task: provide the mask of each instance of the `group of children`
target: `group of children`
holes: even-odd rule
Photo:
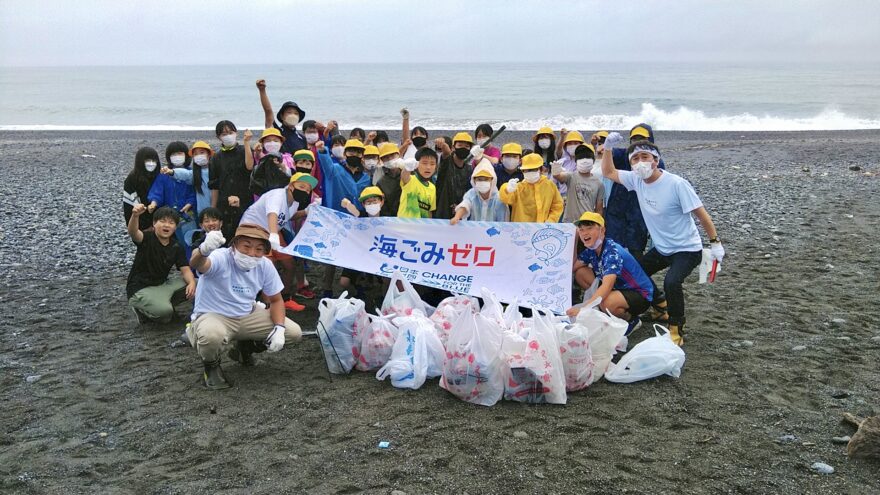
[[[229,249],[224,269],[233,272],[226,291],[253,296],[262,291],[276,326],[284,326],[291,337],[300,330],[283,317],[283,310],[301,311],[305,300],[314,299],[303,260],[277,251],[291,241],[308,214],[308,205],[317,204],[356,216],[448,219],[453,226],[462,221],[577,223],[580,243],[573,271],[576,282],[587,291],[586,304],[601,298],[601,306],[637,324],[639,315],[653,306],[652,317],[669,324],[674,339],[680,344],[685,315],[681,283],[699,262],[703,247],[691,214],[696,215],[711,240],[713,256],[720,261],[724,254],[712,222],[689,183],[666,170],[650,126],[641,123],[630,130],[628,150],[618,132],[596,131],[588,143],[580,132],[563,129],[558,135],[547,126],[537,130],[528,148],[511,141],[497,148],[490,124],[478,125],[473,135],[463,132],[432,139],[424,127],[409,128],[409,112],[402,110],[402,142],[391,142],[386,132],[354,129],[343,137],[335,121],[305,120],[305,111],[292,100],[273,113],[264,79],[256,83],[267,127],[256,140],[247,129],[240,144],[237,126],[227,119],[216,124],[217,150],[202,140],[189,146],[176,140],[166,147],[164,162],[152,147],[138,149],[133,168],[124,182],[123,205],[129,234],[138,248],[127,286],[129,301],[140,321],[170,321],[175,315],[174,306],[196,296],[196,308],[187,334],[195,347],[214,348],[198,331],[199,295],[208,273],[205,250]],[[267,273],[247,287],[237,283],[236,270],[266,264],[249,261],[242,266],[238,243],[255,239],[274,266],[279,285]],[[361,274],[343,269],[339,281],[342,286],[359,293]],[[336,278],[336,267],[326,267],[322,281],[323,297],[330,297]],[[206,386],[226,383],[221,375],[206,364]],[[662,293],[648,276],[668,266]],[[237,345],[236,354],[244,364],[255,347]],[[182,280],[167,280],[172,265],[180,268]],[[206,363],[218,360],[213,350],[203,357]],[[655,246],[645,255],[649,234]]]

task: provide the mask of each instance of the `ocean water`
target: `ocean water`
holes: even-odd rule
[[[399,109],[406,107],[411,111],[411,124],[433,129],[473,129],[478,123],[505,124],[512,130],[532,130],[544,125],[574,129],[626,129],[639,122],[648,122],[660,130],[738,131],[761,130],[831,130],[880,128],[880,67],[681,64],[632,65],[540,64],[525,62],[521,64],[347,64],[118,67],[0,68],[0,129],[150,129],[189,130],[212,129],[217,120],[230,119],[240,128],[262,129],[263,117],[254,80],[267,79],[269,96],[276,111],[285,100],[295,100],[312,120],[337,120],[342,128],[395,129],[400,127]]]

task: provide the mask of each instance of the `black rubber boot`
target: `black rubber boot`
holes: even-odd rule
[[[240,341],[236,341],[228,352],[228,357],[244,366],[250,367],[255,365],[256,361],[252,354],[266,351],[268,349],[262,341],[248,340],[244,340]]]
[[[220,358],[213,362],[204,361],[204,370],[203,379],[205,387],[211,390],[218,390],[230,388],[232,385],[226,378],[220,365]]]

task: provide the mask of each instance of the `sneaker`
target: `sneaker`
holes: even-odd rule
[[[292,299],[291,299],[284,302],[284,306],[286,310],[297,312],[303,311],[305,308],[305,306],[298,303]]]
[[[295,295],[304,299],[310,300],[315,299],[316,295],[315,293],[306,287],[302,287],[296,291]]]
[[[642,324],[641,320],[637,317],[636,317],[629,321],[627,329],[625,332],[624,336],[629,336],[633,332],[639,328],[640,328]]]
[[[133,307],[131,308],[135,315],[139,325],[144,325],[149,323],[152,321],[146,314]]]

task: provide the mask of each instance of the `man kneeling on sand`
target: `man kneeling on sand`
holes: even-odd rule
[[[187,337],[204,362],[204,385],[211,390],[231,387],[220,366],[220,358],[223,346],[232,343],[229,356],[244,366],[253,366],[255,362],[253,354],[267,350],[273,352],[281,350],[287,340],[299,340],[302,334],[299,325],[285,317],[284,302],[281,295],[283,285],[274,265],[264,256],[271,251],[268,231],[258,225],[240,224],[229,248],[221,248],[225,241],[220,231],[209,232],[199,248],[193,251],[190,265],[201,274],[196,292],[192,324],[187,330]],[[260,292],[269,303],[268,309],[254,301]]]

